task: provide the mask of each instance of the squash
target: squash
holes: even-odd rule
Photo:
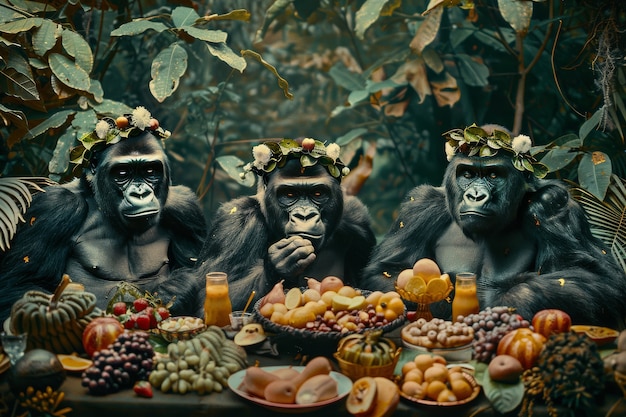
[[[71,285],[71,281],[68,275],[64,275],[54,294],[34,290],[28,291],[18,300],[12,306],[9,324],[11,331],[15,333],[28,333],[28,350],[37,348],[44,349],[57,354],[83,353],[82,333],[85,327],[90,323],[92,319],[103,314],[102,310],[96,307],[96,297],[93,293],[87,292]]]
[[[392,340],[382,337],[382,329],[367,331],[361,334],[353,334],[342,338],[339,342],[336,357],[340,358],[351,363],[364,366],[381,366],[390,364],[394,361],[396,354],[396,349],[395,344]]]
[[[497,351],[497,355],[509,355],[519,360],[524,369],[529,369],[535,364],[547,339],[542,335],[533,331],[528,328],[518,328],[504,335],[498,344]]]

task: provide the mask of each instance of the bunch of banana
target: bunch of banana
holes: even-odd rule
[[[381,366],[389,364],[393,362],[396,356],[396,350],[395,343],[389,339],[382,337],[382,330],[374,330],[359,334],[352,334],[341,339],[338,346],[336,356],[348,362],[364,366]]]
[[[205,331],[196,335],[192,339],[173,342],[168,345],[168,356],[158,357],[148,380],[154,388],[158,388],[163,392],[172,392],[184,394],[190,391],[195,391],[199,394],[207,394],[213,392],[221,392],[227,385],[228,376],[240,370],[247,368],[247,356],[245,350],[227,338],[218,326],[209,326]]]
[[[32,290],[27,292],[13,304],[9,323],[12,331],[18,333],[28,333],[28,349],[41,348],[59,354],[83,353],[82,336],[83,330],[92,319],[104,314],[96,305],[96,296],[92,293],[80,290],[66,289],[71,281],[65,274],[61,282],[53,294]]]

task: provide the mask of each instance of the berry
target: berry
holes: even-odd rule
[[[119,116],[116,120],[116,126],[120,129],[124,129],[128,127],[129,123],[129,121],[127,117],[123,116]]]
[[[136,315],[132,314],[123,324],[125,329],[134,329],[136,326]]]
[[[169,310],[165,307],[158,307],[157,310],[157,312],[161,318],[161,320],[164,320],[170,317],[170,313]]]
[[[159,128],[159,123],[157,119],[151,118],[149,122],[149,129],[153,131]]]
[[[311,138],[306,138],[302,140],[302,149],[306,151],[310,151],[314,149],[315,145],[315,140]]]
[[[113,314],[117,316],[122,316],[120,315],[126,314],[127,308],[127,307],[126,303],[122,302],[118,302],[113,305]]]
[[[133,307],[135,311],[136,312],[140,312],[146,309],[149,305],[148,301],[146,299],[142,298],[138,298],[133,301]]]
[[[133,385],[133,390],[138,396],[148,398],[152,398],[153,396],[153,392],[151,384],[147,381],[138,381]]]
[[[151,320],[150,318],[147,314],[137,315],[136,323],[137,327],[142,330],[149,330],[151,327]]]

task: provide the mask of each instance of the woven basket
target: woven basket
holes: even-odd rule
[[[392,362],[388,364],[380,366],[364,366],[360,364],[352,363],[345,360],[340,357],[339,352],[335,352],[333,355],[338,362],[341,373],[349,377],[353,381],[365,376],[374,377],[384,377],[393,380],[394,371],[400,356],[402,348],[397,348],[395,351]]]

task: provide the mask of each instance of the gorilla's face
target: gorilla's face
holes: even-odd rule
[[[134,233],[146,230],[159,222],[161,210],[167,198],[169,183],[169,169],[165,155],[156,138],[147,133],[136,137],[125,139],[106,150],[96,169],[93,181],[95,198],[105,216],[117,227]]]
[[[508,157],[468,157],[458,153],[453,159],[447,169],[445,176],[445,182],[449,207],[459,225],[468,236],[475,237],[499,232],[514,222],[518,215],[518,209],[527,190],[525,175],[515,168]]]
[[[278,169],[270,175],[265,192],[264,203],[268,222],[275,238],[282,238],[296,235],[311,241],[317,250],[327,241],[341,218],[343,210],[343,196],[338,181],[330,175],[324,167],[317,165],[303,169],[297,160],[292,160],[287,163],[285,167]]]

